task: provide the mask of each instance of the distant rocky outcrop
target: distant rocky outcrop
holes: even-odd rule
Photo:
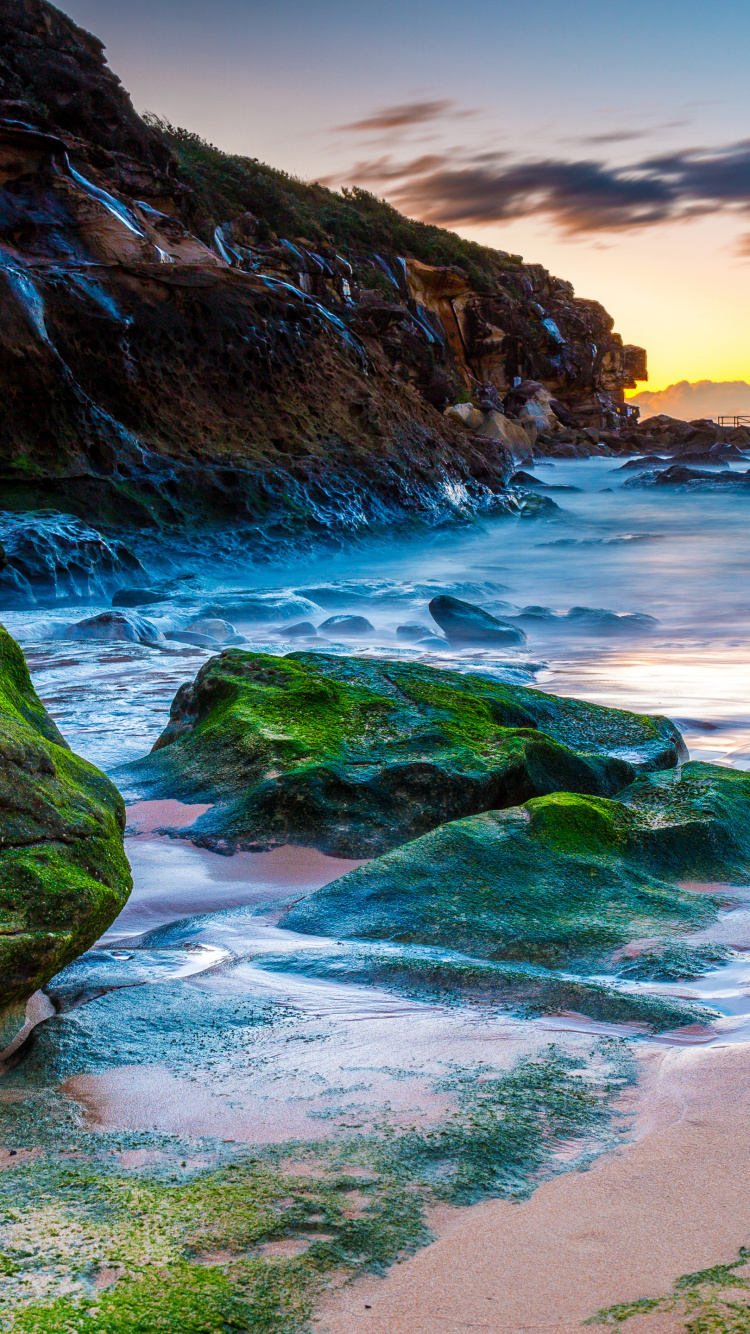
[[[22,652],[13,639],[0,626],[0,1051],[22,1026],[25,999],[93,943],[110,924],[127,899],[131,886],[130,870],[123,851],[124,805],[113,784],[93,766],[72,753],[35,693]]]
[[[192,530],[197,525],[238,525],[256,547],[280,553],[285,544],[334,539],[405,521],[435,522],[482,513],[519,513],[518,497],[505,490],[511,473],[534,441],[591,453],[603,428],[615,434],[627,415],[622,392],[646,374],[643,350],[623,345],[606,312],[540,267],[406,218],[361,190],[341,194],[293,180],[251,159],[226,156],[188,133],[142,121],[103,57],[101,43],[43,0],[3,0],[0,4],[0,481],[6,510],[55,508],[111,527]],[[468,403],[477,420],[469,424],[444,409]]]

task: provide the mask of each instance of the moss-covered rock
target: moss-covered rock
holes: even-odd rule
[[[738,882],[750,875],[750,775],[718,766],[690,762],[679,774],[643,776],[616,800],[560,792],[534,799],[516,809],[489,812],[448,824],[344,876],[290,909],[282,924],[297,930],[353,938],[375,938],[448,947],[490,959],[513,959],[548,964],[603,964],[617,947],[632,939],[679,933],[698,928],[714,914],[718,899],[678,887],[677,879]]]
[[[148,758],[127,769],[139,792],[217,803],[189,830],[189,835],[209,845],[247,846],[258,841],[290,840],[312,844],[339,855],[364,856],[380,853],[453,819],[489,809],[513,806],[535,796],[559,790],[612,795],[633,781],[637,771],[673,766],[684,749],[678,732],[667,719],[640,716],[456,672],[413,664],[297,652],[283,658],[229,649],[203,666],[194,683],[183,686],[173,701],[170,723]]]
[[[102,773],[72,753],[33,689],[24,657],[15,641],[0,626],[0,1049],[18,1026],[24,1000],[55,973],[88,947],[112,921],[128,897],[132,881],[123,849],[124,806],[117,790]]]

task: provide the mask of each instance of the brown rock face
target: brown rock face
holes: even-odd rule
[[[42,0],[0,0],[0,477],[6,510],[50,506],[115,526],[243,524],[262,546],[355,532],[416,517],[430,522],[517,505],[504,491],[515,460],[536,432],[589,425],[618,427],[624,390],[644,368],[642,350],[624,348],[606,312],[539,268],[406,219],[359,191],[343,196],[295,182],[249,159],[230,158],[187,134],[144,124],[104,59],[100,43]],[[484,423],[494,414],[503,429],[477,432],[443,410],[469,392]],[[449,252],[461,263],[426,262]]]

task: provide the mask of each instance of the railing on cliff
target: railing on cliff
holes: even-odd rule
[[[735,428],[743,426],[750,426],[750,415],[746,414],[739,414],[735,415],[724,415],[718,417],[718,426],[730,426]]]

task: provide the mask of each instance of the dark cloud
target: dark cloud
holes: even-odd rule
[[[424,155],[408,162],[396,163],[390,156],[358,163],[346,182],[384,189],[393,203],[415,217],[449,226],[499,222],[534,215],[549,215],[568,234],[636,229],[727,209],[750,210],[750,139],[715,150],[692,148],[619,166],[592,160],[569,161],[553,158],[513,162],[503,155],[476,157],[456,149],[447,154]]]
[[[641,129],[628,129],[614,130],[567,140],[561,142],[575,143],[591,145],[605,145],[638,140],[647,138],[661,131],[681,127],[688,123],[685,119],[653,125],[653,126]]]
[[[339,131],[356,132],[379,132],[410,127],[434,120],[444,115],[457,105],[453,99],[440,99],[429,101],[416,101],[387,107],[366,118],[336,127]]]
[[[594,135],[583,136],[576,140],[567,140],[567,142],[575,142],[592,145],[601,144],[618,143],[646,138],[653,132],[649,130],[622,130],[599,133]]]

